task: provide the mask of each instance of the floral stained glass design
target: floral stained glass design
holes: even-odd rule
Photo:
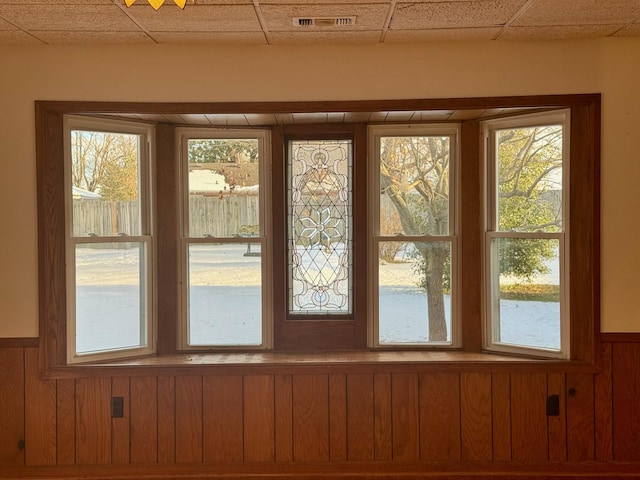
[[[289,314],[310,314],[343,315],[351,313],[352,226],[351,221],[352,197],[352,146],[349,140],[331,141],[291,141],[289,145],[288,170],[288,232],[289,254],[288,267],[289,283]]]

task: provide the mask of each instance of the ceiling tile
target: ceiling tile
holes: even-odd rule
[[[621,29],[621,25],[578,25],[576,26],[549,26],[527,27],[508,27],[503,30],[499,36],[499,40],[557,40],[583,38],[609,36]]]
[[[41,45],[44,43],[32,36],[26,33],[19,30],[8,30],[4,31],[0,31],[0,45]]]
[[[311,32],[369,30],[383,29],[388,13],[388,5],[380,4],[326,4],[320,5],[316,4],[302,5],[261,5],[261,11],[268,31],[273,32],[289,31],[294,32]],[[349,17],[356,16],[356,25],[328,27],[303,27],[294,25],[293,19],[297,17]]]
[[[150,36],[158,43],[163,44],[223,44],[246,45],[266,45],[267,43],[265,36],[261,31],[256,32],[150,32]]]
[[[253,5],[194,5],[182,10],[175,8],[162,8],[156,11],[146,5],[140,5],[134,4],[131,8],[127,9],[127,13],[144,28],[151,32],[207,32],[260,31],[261,27],[254,9]]]
[[[626,24],[632,21],[640,20],[640,1],[636,0],[574,0],[570,2],[554,0],[534,0],[530,7],[514,21],[513,26],[558,25],[618,24]]]
[[[81,44],[94,45],[103,44],[107,45],[126,44],[153,44],[155,41],[143,32],[92,32],[54,31],[32,31],[36,36],[48,44],[56,45],[71,44]]]
[[[623,28],[616,32],[614,36],[618,36],[622,37],[627,36],[640,36],[640,23],[634,23]]]
[[[7,21],[0,18],[0,31],[13,30],[19,30],[13,24]]]
[[[0,5],[23,5],[27,4],[40,5],[81,5],[85,6],[90,5],[113,5],[113,0],[0,0]],[[125,0],[122,0],[123,5]]]
[[[501,27],[489,27],[485,28],[465,28],[418,30],[388,30],[385,37],[385,43],[423,41],[473,41],[490,40],[496,37],[501,30]]]
[[[198,6],[203,5],[235,5],[244,4],[253,5],[253,0],[187,0],[187,6],[194,4]],[[166,0],[171,1],[173,0]]]
[[[412,3],[397,3],[391,24],[391,28],[395,30],[406,29],[449,28],[496,26],[505,25],[513,15],[525,4],[526,0],[477,0],[471,1]]]
[[[269,34],[270,44],[314,44],[323,43],[330,44],[334,43],[347,44],[354,44],[377,43],[380,41],[380,32],[372,31],[346,32],[326,31],[312,32],[307,31],[303,32],[273,32]]]
[[[0,17],[5,18],[19,27],[26,30],[77,31],[127,31],[138,30],[137,26],[132,22],[122,10],[114,5],[54,5],[45,4],[41,5],[26,4],[16,6],[0,5]]]
[[[317,6],[320,4],[326,5],[347,4],[384,4],[389,6],[391,2],[390,0],[319,0],[259,0],[260,6],[271,5],[298,5],[304,7],[313,6]]]

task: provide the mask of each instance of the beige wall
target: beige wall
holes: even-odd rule
[[[640,304],[640,245],[637,239],[640,234],[640,200],[637,196],[640,166],[636,153],[640,148],[640,94],[635,87],[640,76],[640,39],[608,39],[557,43],[516,43],[496,42],[346,47],[325,46],[285,47],[88,47],[0,47],[0,226],[0,337],[37,337],[37,242],[35,177],[34,100],[191,101],[272,101],[460,97],[602,92],[603,96],[602,221],[602,331],[640,332],[638,313]]]

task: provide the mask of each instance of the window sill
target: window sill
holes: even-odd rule
[[[481,352],[477,353],[456,351],[351,351],[347,352],[291,353],[262,352],[258,353],[220,353],[180,354],[120,360],[99,363],[61,366],[51,369],[46,376],[55,378],[91,375],[124,375],[227,374],[279,374],[302,373],[320,374],[328,373],[431,372],[506,372],[529,373],[553,372],[568,373],[593,373],[598,370],[590,363],[579,361],[533,358]]]

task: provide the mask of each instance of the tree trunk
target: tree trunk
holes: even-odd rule
[[[429,332],[429,342],[442,342],[447,341],[447,328],[444,302],[443,277],[445,261],[447,254],[447,249],[440,245],[430,245],[422,253],[427,260],[426,283],[428,312]]]

